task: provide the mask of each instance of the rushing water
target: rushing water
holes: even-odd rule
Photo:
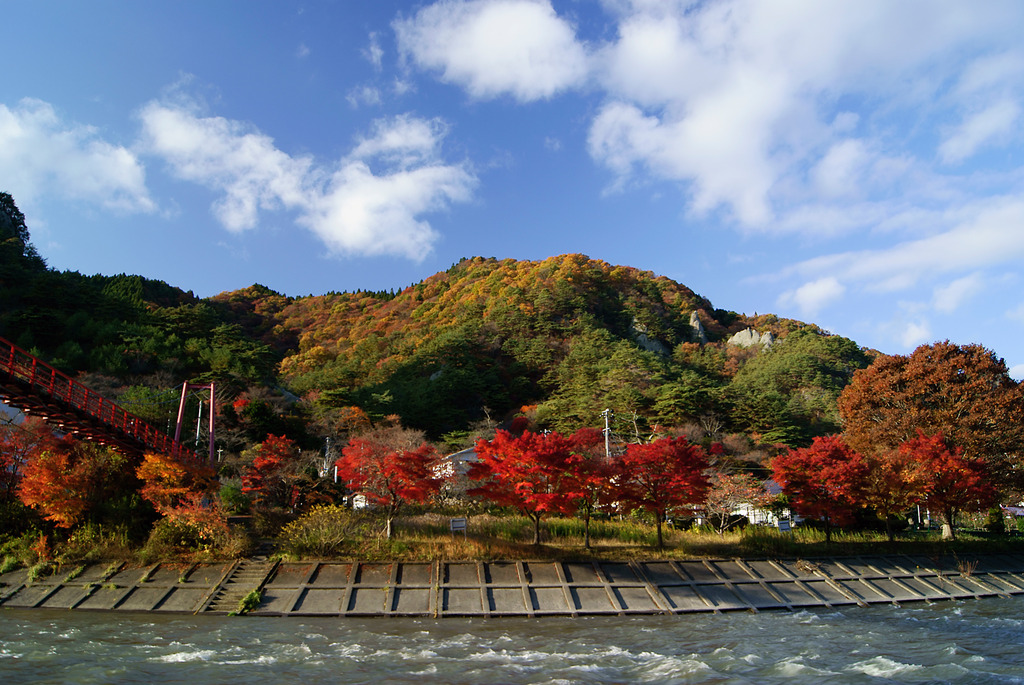
[[[883,682],[916,683],[1024,683],[1024,597],[1012,598],[803,611],[572,619],[443,619],[235,618],[0,609],[0,683],[220,683],[225,682],[336,683],[805,683]]]

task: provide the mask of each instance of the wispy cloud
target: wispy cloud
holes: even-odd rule
[[[277,148],[274,140],[251,125],[219,117],[203,116],[192,106],[154,101],[142,108],[143,137],[141,149],[166,161],[176,177],[202,185],[223,195],[212,206],[213,213],[227,229],[237,232],[257,227],[261,212],[285,209],[298,211],[298,223],[311,229],[333,253],[348,255],[398,255],[419,261],[429,252],[438,236],[422,215],[445,209],[450,203],[469,201],[476,184],[476,177],[465,164],[448,164],[440,158],[440,146],[447,129],[439,120],[427,121],[408,115],[377,121],[370,136],[360,139],[350,155],[331,165],[318,164],[309,156],[293,156]]]
[[[23,99],[11,108],[0,103],[0,178],[4,178],[5,190],[12,193],[22,205],[30,205],[43,195],[56,196],[93,204],[120,212],[152,212],[157,209],[146,185],[144,166],[131,149],[105,141],[95,127],[64,121],[51,104],[35,99]]]
[[[1014,100],[1007,98],[991,104],[980,111],[969,116],[947,136],[938,149],[939,156],[945,163],[958,163],[971,156],[981,147],[997,142],[1017,130],[1021,114],[1021,105]]]
[[[805,316],[813,316],[817,314],[825,307],[840,299],[847,289],[836,279],[831,277],[825,277],[814,281],[806,283],[792,291],[785,293],[778,299],[782,305],[796,304]]]
[[[943,313],[953,313],[971,298],[983,291],[985,284],[980,274],[975,273],[964,277],[956,279],[935,289],[933,304],[936,310]]]
[[[367,47],[363,49],[362,54],[365,59],[378,71],[382,70],[384,52],[381,46],[377,32],[370,32],[369,37],[369,43]]]

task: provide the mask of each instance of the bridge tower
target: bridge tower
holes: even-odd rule
[[[175,449],[181,451],[180,441],[186,402],[190,390],[209,390],[209,410],[208,423],[209,445],[209,464],[211,468],[216,468],[215,435],[215,419],[216,411],[215,406],[214,383],[195,383],[185,382],[183,386],[179,407],[174,438]],[[197,427],[197,439],[198,437],[198,425]],[[202,409],[200,404],[200,414]]]

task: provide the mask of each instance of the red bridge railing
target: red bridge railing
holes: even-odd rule
[[[41,416],[50,423],[99,441],[113,444],[132,451],[150,450],[188,459],[197,458],[195,454],[149,424],[34,356],[0,337],[0,395],[6,403],[23,411],[27,414]]]

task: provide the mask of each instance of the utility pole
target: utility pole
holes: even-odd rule
[[[601,414],[605,421],[605,426],[603,431],[605,440],[605,445],[606,459],[610,460],[610,436],[611,432],[610,425],[610,420],[613,415],[612,411],[606,408]]]

